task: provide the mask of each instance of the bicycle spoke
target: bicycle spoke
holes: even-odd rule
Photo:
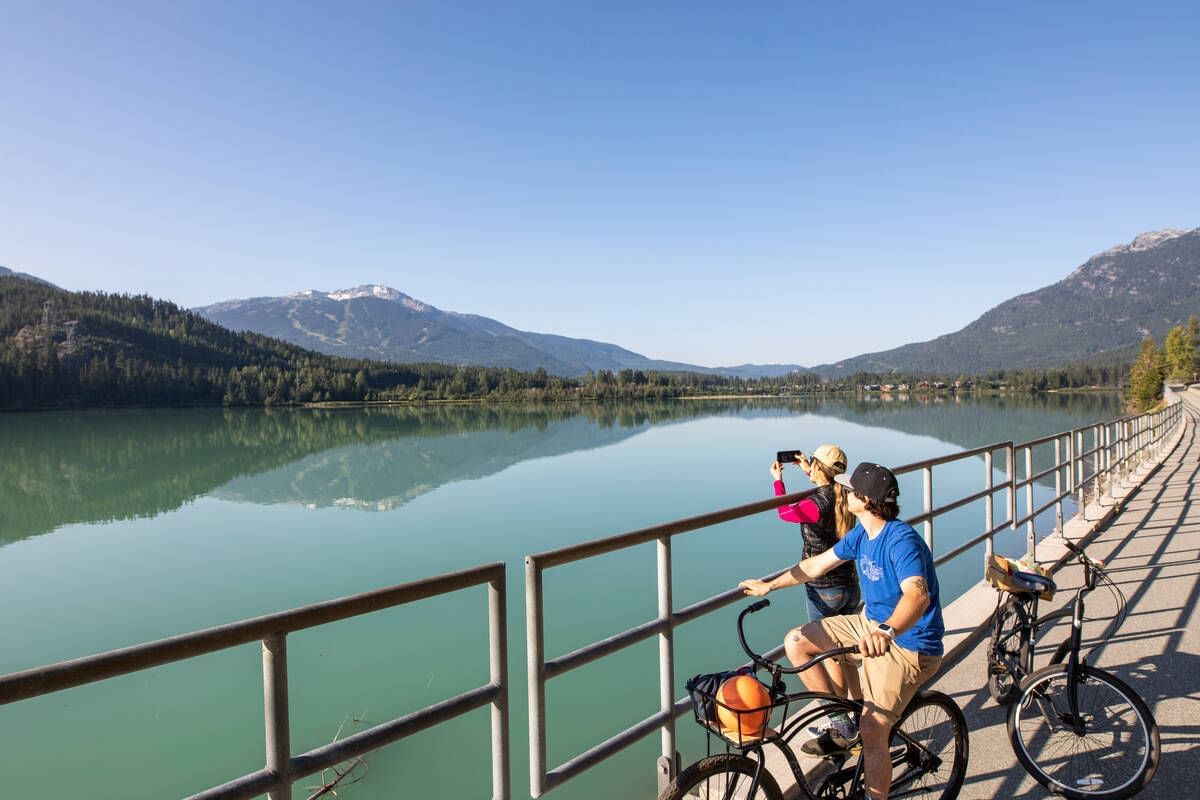
[[[1027,698],[1036,691],[1038,713],[1033,713],[1034,703],[1022,702],[1014,735],[1036,769],[1054,784],[1079,793],[1110,793],[1119,791],[1141,777],[1146,770],[1151,747],[1149,729],[1138,710],[1119,688],[1089,675],[1081,675],[1076,687],[1078,717],[1072,717],[1069,710],[1068,679],[1065,671],[1049,674],[1036,686],[1027,690]]]
[[[951,700],[937,701],[926,698],[916,702],[893,732],[890,748],[893,770],[889,798],[940,798],[957,791],[965,765],[965,731],[961,730],[960,714],[952,713],[943,702],[953,705]]]

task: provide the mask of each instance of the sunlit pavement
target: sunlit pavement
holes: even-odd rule
[[[1096,646],[1089,662],[1110,671],[1132,686],[1152,709],[1161,733],[1162,757],[1156,777],[1138,797],[1178,800],[1200,796],[1200,615],[1200,499],[1195,488],[1200,472],[1200,441],[1195,423],[1189,423],[1179,444],[1145,483],[1125,500],[1121,513],[1085,546],[1090,556],[1102,559],[1128,599],[1128,619],[1111,637],[1107,626],[1115,604],[1103,587],[1088,596],[1085,648]],[[1013,753],[1006,729],[1006,711],[992,701],[986,689],[985,637],[935,683],[936,688],[953,696],[966,715],[970,732],[970,759],[967,780],[960,797],[969,800],[1053,797],[1022,770]],[[1042,611],[1068,603],[1082,580],[1082,568],[1071,564],[1056,574],[1060,589],[1052,604],[1043,604]],[[1200,410],[1199,394],[1193,391],[1184,396],[1192,410]],[[1040,651],[1034,667],[1044,666],[1050,656]],[[1052,644],[1063,637],[1051,633]]]

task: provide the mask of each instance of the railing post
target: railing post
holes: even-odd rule
[[[1113,496],[1112,453],[1112,432],[1110,423],[1102,424],[1104,449],[1103,447],[1105,475],[1105,485],[1111,499]]]
[[[545,791],[546,744],[545,739],[545,691],[544,674],[545,670],[543,614],[542,579],[540,567],[532,557],[526,557],[526,609],[527,655],[528,717],[530,745],[530,796],[538,799]]]
[[[1033,458],[1033,446],[1026,446],[1025,451],[1026,510],[1027,521],[1026,525],[1027,549],[1027,558],[1034,559],[1036,552],[1036,536],[1034,514],[1034,486],[1033,477],[1034,473]]]
[[[670,623],[673,611],[671,548],[671,536],[662,536],[657,541],[658,609],[659,619],[667,621],[668,625],[659,635],[660,683],[660,710],[668,714],[661,730],[661,756],[658,761],[658,789],[660,794],[677,774],[678,762],[674,709],[674,672],[673,627]]]
[[[1007,508],[1008,516],[1007,523],[1010,528],[1015,529],[1016,517],[1015,461],[1015,450],[1013,442],[1009,442],[1006,447],[1007,491]]]
[[[933,483],[932,466],[927,465],[922,469],[923,477],[924,511],[927,517],[924,524],[924,537],[926,543],[932,554],[933,548],[933,530],[934,526],[932,513],[933,509]]]
[[[1087,501],[1085,484],[1087,475],[1087,459],[1084,455],[1087,450],[1084,429],[1080,428],[1072,434],[1072,440],[1078,441],[1079,444],[1075,446],[1075,473],[1074,482],[1075,492],[1079,494],[1079,513],[1086,518],[1084,511],[1087,507]]]
[[[1132,471],[1131,467],[1132,455],[1131,441],[1132,437],[1132,424],[1130,420],[1122,420],[1121,425],[1122,434],[1121,437],[1121,469],[1123,476],[1123,481],[1127,481]]]
[[[489,666],[491,682],[502,688],[501,694],[491,705],[492,770],[493,774],[493,800],[508,800],[510,781],[510,758],[508,734],[508,685],[507,650],[508,649],[505,574],[502,568],[497,578],[489,583],[488,596],[489,630]]]
[[[290,732],[286,640],[286,634],[279,632],[263,640],[264,716],[265,721],[266,769],[276,776],[276,783],[268,792],[269,800],[291,800],[290,751]]]
[[[1134,418],[1133,426],[1134,430],[1134,464],[1140,465],[1142,458],[1144,419],[1141,415]]]
[[[989,561],[994,552],[994,506],[993,489],[994,485],[993,452],[989,449],[984,455],[985,481],[985,488],[987,492],[985,499],[985,514],[986,518],[985,529],[988,533],[985,545],[985,556]]]
[[[1059,536],[1063,536],[1064,517],[1062,500],[1064,495],[1063,482],[1062,440],[1061,435],[1054,438],[1055,487],[1056,509],[1055,530]]]

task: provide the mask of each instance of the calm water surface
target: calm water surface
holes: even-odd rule
[[[547,408],[457,406],[362,410],[197,410],[0,416],[0,674],[501,560],[508,568],[513,797],[527,797],[523,556],[770,496],[768,467],[776,450],[840,443],[851,459],[900,464],[1006,439],[1021,441],[1120,415],[1116,397],[1092,395],[930,402],[713,401]],[[0,708],[5,793],[13,797],[183,797],[262,767],[261,650],[253,645]],[[289,636],[293,752],[300,752],[487,682],[486,594],[479,588]],[[554,657],[656,615],[654,548],[645,546],[546,573],[547,653]],[[549,759],[556,766],[657,710],[657,643],[651,640],[549,683]],[[489,715],[484,709],[369,756],[365,779],[338,792],[344,798],[490,797]],[[799,558],[799,531],[768,513],[675,539],[675,606],[686,605]],[[657,735],[552,793],[560,798],[652,797]],[[682,627],[677,634],[679,695],[684,677],[740,664],[730,609]],[[804,616],[802,589],[773,595],[773,609],[755,619],[756,644],[771,645]],[[935,473],[935,503],[980,489],[982,460]],[[937,525],[935,551],[943,552],[983,529],[981,503]],[[945,601],[979,578],[980,556],[972,552],[940,571]],[[919,475],[901,482],[905,515],[921,512]],[[704,747],[689,720],[679,726],[685,762]],[[998,537],[999,551],[1021,553],[1021,535]],[[799,471],[786,471],[789,490],[808,488]],[[295,798],[314,793],[316,778],[300,782]]]

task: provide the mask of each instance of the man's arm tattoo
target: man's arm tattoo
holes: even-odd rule
[[[922,594],[928,595],[929,591],[928,583],[924,577],[918,577],[915,578],[914,585]]]

